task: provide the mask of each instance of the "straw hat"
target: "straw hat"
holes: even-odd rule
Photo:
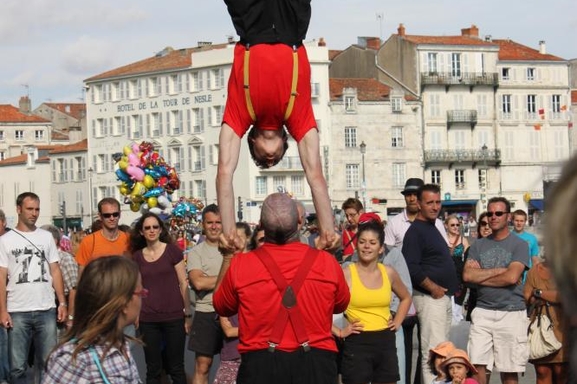
[[[477,371],[470,361],[468,355],[464,350],[459,349],[455,349],[448,354],[445,361],[441,365],[442,370],[446,370],[450,364],[459,363],[463,364],[469,368],[469,371],[476,375]]]
[[[439,344],[435,347],[431,349],[430,348],[430,353],[433,353],[443,357],[447,357],[447,355],[451,352],[456,349],[455,345],[450,341],[444,341]]]

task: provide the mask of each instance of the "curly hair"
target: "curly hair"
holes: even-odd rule
[[[165,224],[158,215],[151,212],[147,212],[141,216],[134,226],[134,228],[130,231],[129,242],[129,249],[131,253],[133,253],[138,250],[145,248],[147,244],[146,240],[142,234],[144,221],[148,218],[152,217],[156,219],[160,228],[161,232],[158,240],[166,244],[174,242]]]

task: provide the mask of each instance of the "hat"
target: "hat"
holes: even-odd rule
[[[417,192],[418,189],[424,185],[424,181],[422,179],[418,178],[410,178],[406,181],[405,185],[404,190],[400,192],[404,195],[408,193],[413,193]]]
[[[367,223],[370,221],[374,221],[378,223],[381,223],[381,219],[376,213],[370,212],[368,213],[362,213],[359,218],[359,222],[357,223],[362,224]]]
[[[434,353],[438,355],[443,357],[447,357],[449,353],[456,349],[455,345],[450,341],[445,341],[440,343],[435,347],[431,349],[430,348],[430,353]]]
[[[447,355],[446,359],[442,362],[441,367],[444,371],[451,364],[455,363],[459,363],[463,364],[469,368],[469,371],[474,374],[478,373],[476,369],[470,361],[468,355],[464,350],[459,349],[455,349]]]

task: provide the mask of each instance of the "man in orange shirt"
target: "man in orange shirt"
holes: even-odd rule
[[[76,253],[75,258],[79,266],[78,277],[80,279],[84,268],[89,262],[97,258],[108,256],[121,255],[129,256],[128,249],[128,243],[129,239],[127,234],[119,230],[119,222],[121,214],[120,203],[114,198],[108,197],[102,199],[98,204],[98,214],[102,225],[101,229],[86,237],[81,241],[78,252]],[[74,319],[74,305],[75,289],[70,290],[70,297],[71,305],[69,309],[68,324]]]

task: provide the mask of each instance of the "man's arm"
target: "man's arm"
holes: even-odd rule
[[[308,183],[311,189],[314,204],[320,227],[320,232],[327,232],[332,239],[333,237],[335,248],[341,238],[335,233],[334,226],[334,220],[329,198],[327,184],[324,176],[322,172],[322,165],[320,157],[319,144],[319,135],[317,129],[311,129],[305,135],[298,144],[298,148],[301,161]]]
[[[189,280],[195,290],[199,291],[204,290],[212,290],[215,288],[217,280],[217,276],[209,276],[205,274],[202,270],[196,269],[191,269],[188,273]]]
[[[217,313],[221,316],[225,316],[229,317],[238,312],[238,298],[236,294],[229,269],[234,255],[230,253],[223,255],[223,260],[217,281],[215,292],[213,296],[213,305]]]
[[[7,291],[6,287],[7,281],[7,268],[3,267],[0,267],[0,322],[1,322],[0,326],[7,328],[11,328],[11,318],[7,310]]]
[[[494,287],[503,287],[515,284],[518,282],[520,276],[524,269],[523,263],[515,262],[511,263],[508,268],[494,268],[486,269],[482,268],[477,260],[469,259],[465,264],[463,274],[463,281],[480,285]]]
[[[66,321],[67,317],[67,304],[64,293],[64,285],[60,268],[58,262],[54,262],[49,264],[50,268],[50,272],[52,277],[52,282],[59,304],[57,310],[57,321],[62,322]]]
[[[219,137],[219,145],[218,168],[216,182],[217,200],[220,212],[223,229],[223,233],[228,236],[235,233],[234,195],[233,186],[233,178],[238,162],[240,151],[241,139],[228,124],[223,123]]]

